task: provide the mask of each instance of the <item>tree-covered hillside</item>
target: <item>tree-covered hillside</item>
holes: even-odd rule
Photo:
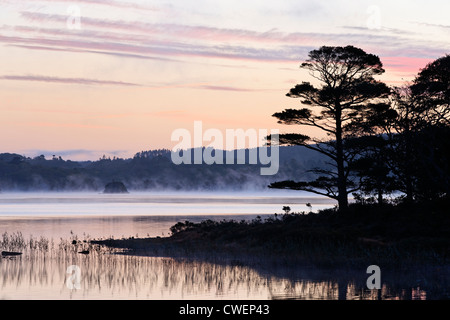
[[[126,159],[103,157],[96,161],[76,161],[66,160],[57,155],[48,160],[43,156],[31,158],[23,155],[7,153],[0,154],[0,188],[4,191],[31,191],[35,190],[58,191],[103,190],[106,183],[116,180],[122,181],[130,191],[135,190],[247,190],[264,189],[269,184],[280,179],[294,178],[308,179],[314,177],[307,171],[314,168],[326,166],[324,158],[315,152],[300,146],[279,148],[280,161],[278,174],[271,176],[264,176],[260,174],[261,164],[249,164],[248,158],[250,150],[246,150],[246,164],[215,164],[184,164],[176,165],[171,161],[171,150],[153,150],[136,153],[134,157]]]

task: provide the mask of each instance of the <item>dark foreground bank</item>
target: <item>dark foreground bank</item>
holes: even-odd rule
[[[122,249],[128,254],[195,258],[197,257],[243,259],[263,258],[267,261],[273,260],[279,263],[298,263],[327,266],[339,265],[354,266],[371,264],[400,266],[430,264],[445,265],[449,264],[450,228],[449,200],[443,200],[442,202],[417,204],[413,206],[399,205],[378,206],[355,204],[351,206],[348,212],[342,213],[331,209],[313,213],[286,214],[276,215],[264,220],[258,218],[251,221],[224,220],[219,222],[207,220],[200,223],[180,222],[171,227],[172,235],[168,237],[96,240],[91,243]]]

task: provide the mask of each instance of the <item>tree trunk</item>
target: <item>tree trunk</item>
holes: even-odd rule
[[[380,174],[378,174],[377,177],[377,193],[378,197],[377,202],[378,200],[378,205],[381,206],[383,205],[383,187],[382,178]]]
[[[379,206],[382,206],[383,204],[383,193],[381,189],[378,189],[378,199],[377,201]]]
[[[409,170],[406,170],[406,201],[408,204],[412,204],[414,200],[413,197],[413,191],[412,180],[410,175]]]
[[[338,300],[347,300],[347,294],[348,282],[344,280],[338,280]]]
[[[342,113],[340,104],[337,102],[335,106],[336,110],[336,158],[338,174],[338,179],[337,183],[338,189],[338,201],[339,211],[343,211],[347,210],[348,206],[347,190],[345,173],[344,162],[343,142],[342,135],[342,122],[341,117]]]
[[[413,203],[414,199],[413,194],[414,192],[412,174],[413,176],[412,163],[412,143],[411,134],[409,129],[407,129],[405,139],[406,143],[405,156],[405,166],[406,182],[406,202],[410,205]]]

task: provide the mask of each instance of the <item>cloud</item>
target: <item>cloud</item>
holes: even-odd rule
[[[132,83],[119,81],[103,80],[92,79],[82,78],[66,78],[49,76],[35,75],[4,75],[0,77],[1,80],[31,81],[47,82],[54,83],[70,84],[93,85],[109,85],[130,86],[141,86],[138,84]]]
[[[66,123],[44,122],[30,122],[26,124],[28,125],[27,126],[39,127],[54,128],[68,128],[89,129],[115,129],[115,127],[111,126],[100,125],[96,125],[77,123]]]
[[[134,2],[129,2],[113,0],[78,0],[74,1],[72,0],[41,0],[42,2],[53,3],[66,3],[69,5],[75,5],[84,4],[97,5],[113,7],[121,9],[133,9],[145,11],[159,11],[160,9],[156,7],[142,4]]]
[[[208,85],[200,85],[195,88],[211,90],[226,91],[244,92],[248,92],[261,91],[260,89],[249,89],[237,87],[224,86]]]
[[[17,26],[15,30],[36,34],[43,34],[64,37],[68,47],[82,47],[86,50],[95,50],[109,52],[113,54],[128,54],[132,57],[141,58],[149,54],[164,56],[191,56],[279,62],[297,60],[306,57],[307,52],[322,45],[345,45],[350,44],[362,47],[373,48],[378,55],[390,55],[391,51],[401,52],[403,56],[415,55],[421,57],[425,54],[430,55],[430,39],[415,44],[416,50],[411,52],[411,31],[389,28],[374,31],[367,28],[351,26],[342,26],[341,28],[353,31],[345,33],[295,32],[283,32],[276,29],[261,31],[227,28],[220,28],[208,26],[165,23],[147,23],[140,21],[133,21],[102,19],[82,17],[82,29],[77,31],[61,28],[57,29],[24,27]],[[19,12],[22,18],[40,23],[51,22],[66,24],[67,16],[62,15],[25,11]]]
[[[332,41],[341,42],[345,39],[350,42],[352,39],[361,40],[367,39],[367,34],[355,33],[341,33],[295,32],[283,32],[276,29],[272,29],[265,31],[257,31],[244,29],[222,28],[198,25],[191,25],[167,23],[146,23],[139,21],[134,21],[99,19],[87,17],[81,17],[82,30],[77,32],[70,32],[70,36],[83,36],[83,29],[87,27],[103,30],[115,30],[116,33],[99,34],[90,30],[85,34],[94,37],[98,36],[105,37],[109,40],[139,41],[144,42],[153,36],[152,41],[159,39],[182,39],[189,42],[203,41],[207,41],[211,43],[246,43],[250,45],[258,45],[275,44],[282,45],[322,43]],[[24,18],[30,21],[41,22],[57,22],[65,25],[67,20],[67,16],[63,15],[41,13],[37,12],[23,11],[19,14]],[[385,42],[387,37],[391,40],[400,40],[395,36],[377,32],[369,35],[372,40],[377,40]],[[65,33],[64,29],[55,29],[51,30],[42,28],[32,28],[28,27],[28,31],[51,33],[63,35]],[[367,28],[353,27],[344,27],[342,28],[361,31],[363,29],[367,31]],[[385,29],[393,33],[404,34],[399,30]],[[118,32],[126,32],[126,34],[117,33]]]
[[[413,32],[409,30],[399,29],[394,28],[380,27],[380,29],[371,29],[367,27],[357,26],[341,26],[341,28],[351,30],[358,31],[366,34],[369,33],[381,33],[385,32],[400,35],[411,35],[415,34]]]
[[[297,64],[307,57],[308,52],[318,46],[308,45],[314,41],[319,45],[326,43],[330,44],[331,40],[325,40],[332,35],[316,35],[306,42],[295,45],[281,45],[264,48],[259,48],[258,46],[228,44],[214,45],[208,42],[200,43],[192,43],[168,41],[156,41],[144,43],[137,41],[133,42],[132,34],[129,41],[108,41],[107,37],[94,38],[96,33],[92,32],[92,39],[85,35],[82,39],[67,36],[70,32],[66,35],[62,34],[57,38],[25,37],[15,36],[0,36],[0,41],[8,45],[30,50],[45,50],[65,52],[75,52],[83,54],[98,54],[112,56],[120,58],[143,59],[160,61],[190,63],[206,63],[206,60],[186,60],[190,58],[226,59],[236,61],[271,62]],[[416,73],[419,65],[423,64],[421,60],[429,60],[437,58],[444,53],[440,47],[430,48],[424,43],[420,44],[416,43],[414,47],[409,46],[409,41],[396,39],[396,47],[383,46],[382,43],[389,40],[381,36],[375,36],[371,39],[368,35],[352,35],[352,40],[348,42],[361,47],[368,52],[374,53],[380,56],[388,72]],[[138,86],[134,83],[115,81],[105,81],[89,79],[65,78],[28,76],[4,76],[0,79],[75,83],[97,85],[119,85]],[[214,86],[206,85],[200,88],[212,90],[249,91],[245,89],[222,86]],[[362,36],[372,41],[361,41]]]
[[[58,51],[63,52],[85,53],[98,54],[118,57],[125,58],[129,58],[149,60],[153,60],[173,62],[182,62],[182,60],[167,58],[145,55],[129,53],[118,52],[110,51],[90,50],[86,49],[68,48],[62,48],[46,46],[34,45],[9,44],[9,46],[32,50]]]
[[[351,44],[382,57],[387,57],[436,59],[448,50],[448,44],[432,39],[414,40],[414,33],[400,29],[386,28],[375,30],[354,26],[340,26],[349,31],[338,33],[336,29],[332,32],[284,32],[277,29],[262,31],[169,23],[149,23],[145,22],[82,17],[82,30],[70,30],[65,27],[67,16],[63,15],[25,11],[21,11],[20,16],[25,20],[39,23],[39,26],[16,26],[11,29],[21,35],[8,36],[0,35],[0,42],[30,50],[47,50],[93,54],[99,54],[125,58],[196,63],[212,63],[201,58],[224,59],[232,61],[257,62],[296,63],[306,59],[308,52],[322,45],[346,45]],[[45,28],[46,22],[60,23],[63,27],[58,28]],[[211,90],[227,90],[226,87],[212,87]],[[385,65],[394,70],[399,64]],[[398,71],[405,72],[405,64]],[[189,58],[200,58],[195,61]],[[415,66],[409,71],[416,70]]]
[[[305,48],[302,47],[300,51],[298,47],[284,47],[269,49],[254,48],[249,46],[223,45],[193,44],[169,41],[151,42],[147,44],[133,44],[122,42],[109,42],[104,39],[101,41],[97,39],[87,40],[75,40],[70,38],[58,39],[39,38],[10,36],[0,36],[0,42],[17,45],[33,45],[43,47],[55,47],[62,51],[75,52],[72,50],[90,50],[101,51],[105,54],[118,54],[156,55],[164,57],[183,57],[206,58],[217,58],[237,60],[277,62],[298,61],[298,52],[305,52]]]
[[[160,85],[143,85],[134,83],[118,81],[101,80],[82,78],[65,78],[49,76],[35,75],[1,75],[0,80],[27,81],[33,81],[54,83],[69,84],[92,85],[108,85],[131,86],[135,86],[144,87],[150,89],[159,89],[182,88],[188,88],[209,90],[224,91],[244,92],[267,91],[266,89],[251,89],[239,87],[227,86],[222,86],[199,83],[171,83]],[[129,116],[129,114],[125,115],[121,114],[119,115],[114,115],[114,117],[118,117]]]
[[[413,22],[416,24],[421,26],[432,27],[446,29],[450,29],[450,25],[437,24],[429,23],[417,22]]]

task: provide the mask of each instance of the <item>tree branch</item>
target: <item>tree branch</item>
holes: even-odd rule
[[[274,189],[298,190],[305,191],[313,193],[331,198],[335,200],[339,199],[338,198],[334,193],[335,192],[328,193],[322,192],[311,188],[307,186],[303,186],[302,183],[298,183],[293,181],[281,181],[283,182],[278,182],[270,184],[268,187]]]

